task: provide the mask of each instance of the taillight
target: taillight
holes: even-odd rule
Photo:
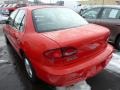
[[[71,56],[76,54],[77,53],[77,49],[76,49],[72,47],[64,47],[66,48],[62,48],[63,57]]]
[[[62,56],[61,49],[52,49],[54,50],[49,50],[44,53],[44,56],[50,59],[52,59],[61,58]]]
[[[50,59],[56,59],[60,58],[67,57],[74,55],[77,53],[77,49],[76,49],[72,47],[63,47],[65,48],[61,48],[49,50],[44,53],[44,56]]]

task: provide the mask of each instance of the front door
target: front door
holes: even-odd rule
[[[13,41],[13,37],[12,37],[14,30],[13,32],[13,28],[14,20],[18,12],[18,10],[15,10],[10,16],[8,19],[8,23],[5,27],[4,29],[5,33],[5,34],[13,46],[14,47]]]

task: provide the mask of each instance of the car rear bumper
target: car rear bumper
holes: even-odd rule
[[[103,52],[92,59],[87,61],[86,63],[74,65],[75,66],[70,66],[69,69],[66,65],[67,68],[59,68],[43,66],[41,70],[41,68],[40,66],[37,70],[37,76],[41,79],[49,84],[56,86],[68,86],[83,80],[87,80],[86,79],[94,76],[98,73],[104,69],[104,68],[108,63],[111,59],[112,57],[113,47],[109,45],[108,45],[106,49]]]

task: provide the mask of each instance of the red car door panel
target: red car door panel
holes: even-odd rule
[[[6,28],[7,32],[6,30],[7,34],[6,34],[12,45],[13,45],[13,40],[12,36],[13,32],[12,28],[14,28],[10,25],[7,25],[7,30]]]
[[[11,28],[13,29],[11,34],[13,42],[12,41],[14,48],[17,50],[15,51],[19,51],[20,45],[19,47],[20,43],[20,37],[22,37],[23,33],[18,31],[16,28]]]

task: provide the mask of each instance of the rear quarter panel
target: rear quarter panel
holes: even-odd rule
[[[35,29],[32,18],[32,12],[29,10],[27,10],[27,14],[26,21],[25,33],[21,41],[22,41],[21,44],[20,48],[21,46],[21,48],[24,52],[32,64],[36,71],[37,67],[35,66],[43,65],[45,63],[49,64],[49,63],[44,56],[43,53],[48,50],[56,48],[59,48],[59,45],[54,41],[48,38],[43,35],[41,34],[43,33],[37,33],[35,30]]]

